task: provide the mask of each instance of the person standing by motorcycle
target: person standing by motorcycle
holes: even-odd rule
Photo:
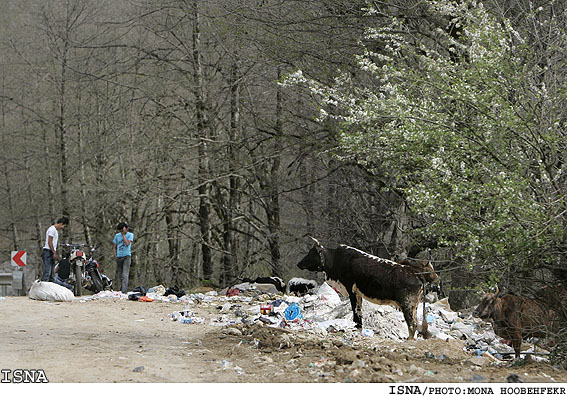
[[[42,252],[43,270],[41,281],[55,282],[55,270],[56,262],[59,258],[57,254],[58,236],[59,238],[58,231],[62,230],[69,224],[69,218],[64,216],[56,221],[56,223],[49,227],[46,232],[46,241]]]
[[[122,221],[117,227],[118,232],[115,236],[113,241],[114,243],[114,253],[117,265],[115,278],[118,284],[121,285],[121,293],[127,293],[128,287],[129,273],[131,262],[131,249],[134,238],[134,234],[128,231],[128,225]]]

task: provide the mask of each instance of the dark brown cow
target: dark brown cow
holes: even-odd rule
[[[557,313],[542,303],[533,300],[528,298],[510,294],[506,294],[501,297],[498,296],[499,292],[497,287],[495,293],[486,293],[482,298],[480,303],[473,313],[473,315],[485,320],[489,320],[492,324],[495,332],[498,336],[511,341],[515,353],[516,359],[520,357],[522,339],[529,337],[538,337],[543,338],[547,337],[558,330],[559,324],[559,317]]]
[[[314,271],[324,271],[329,279],[336,281],[342,284],[348,292],[353,312],[354,321],[358,327],[362,328],[362,298],[382,305],[387,299],[398,304],[403,312],[408,328],[409,339],[413,339],[417,326],[417,307],[423,292],[425,282],[438,282],[438,277],[431,264],[427,262],[423,263],[403,264],[374,256],[348,246],[342,245],[335,249],[323,247],[315,238],[315,245],[303,259],[298,264],[299,268]],[[421,332],[426,334],[425,324]]]

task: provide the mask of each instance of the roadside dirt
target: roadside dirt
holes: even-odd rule
[[[460,341],[422,340],[399,342],[338,332],[323,337],[305,332],[267,327],[260,323],[227,327],[210,326],[209,320],[219,316],[216,305],[202,304],[191,307],[196,315],[205,318],[205,324],[180,324],[169,319],[167,315],[184,308],[182,304],[105,299],[84,302],[56,303],[35,301],[25,297],[9,297],[0,301],[0,370],[42,369],[50,382],[78,383],[147,382],[215,383],[240,382],[248,383],[269,382],[283,383],[298,382],[465,382],[506,382],[509,375],[515,374],[525,382],[567,382],[567,371],[556,369],[545,363],[532,362],[502,366],[491,366],[487,358],[479,358],[465,352]]]

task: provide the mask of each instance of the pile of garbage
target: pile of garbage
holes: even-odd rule
[[[278,293],[273,284],[265,284],[243,283],[221,291],[188,294],[176,288],[166,288],[161,285],[148,289],[138,288],[127,294],[116,292],[104,291],[89,297],[89,299],[108,298],[116,298],[143,301],[157,301],[173,303],[183,303],[185,308],[169,313],[169,319],[180,324],[204,324],[206,319],[195,316],[192,307],[197,304],[205,304],[215,308],[219,313],[207,323],[212,326],[250,325],[260,322],[266,326],[283,328],[296,331],[305,331],[324,336],[330,333],[343,333],[347,339],[357,334],[363,337],[379,337],[402,341],[408,339],[408,331],[402,312],[391,305],[379,305],[363,300],[363,329],[358,331],[352,317],[352,311],[349,299],[341,295],[326,282],[309,294],[300,297]],[[462,341],[465,349],[478,356],[487,357],[492,363],[514,358],[514,349],[497,336],[489,324],[477,318],[452,311],[446,298],[433,302],[425,302],[426,320],[428,324],[428,329],[432,336],[443,340],[454,339]],[[417,311],[418,323],[422,323],[424,303],[420,303]],[[533,356],[537,360],[546,360],[542,357]],[[526,352],[533,353],[533,348]]]

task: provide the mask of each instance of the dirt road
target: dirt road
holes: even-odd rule
[[[84,302],[56,303],[35,301],[25,297],[9,297],[0,301],[0,370],[42,369],[50,382],[93,382],[97,383],[126,382],[201,382],[211,383],[244,382],[505,382],[509,374],[516,374],[526,382],[567,382],[567,372],[556,369],[547,364],[534,362],[510,367],[493,367],[483,358],[476,358],[464,351],[460,341],[422,340],[403,342],[356,336],[345,342],[344,334],[329,334],[325,337],[307,333],[266,327],[260,323],[229,329],[210,325],[209,320],[219,315],[216,304],[200,304],[193,307],[195,314],[205,318],[205,324],[180,324],[169,319],[167,314],[183,309],[183,305],[160,302],[138,302],[114,299],[103,299]]]

